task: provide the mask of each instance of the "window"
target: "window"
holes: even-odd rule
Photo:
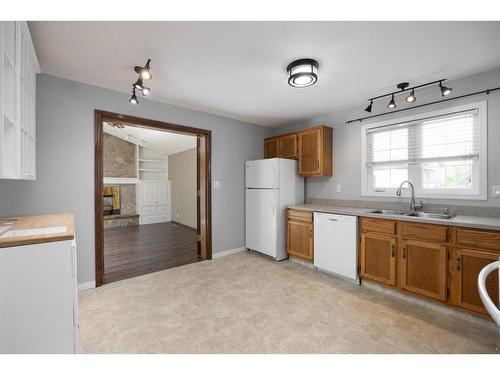
[[[362,126],[362,195],[379,196],[393,196],[403,180],[409,180],[414,183],[417,196],[426,198],[473,199],[487,199],[486,172],[487,159],[486,144],[486,101],[401,119],[387,122]]]

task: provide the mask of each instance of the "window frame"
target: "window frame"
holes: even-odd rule
[[[407,122],[416,121],[430,117],[441,116],[469,110],[478,110],[479,134],[479,159],[478,163],[479,167],[474,170],[479,174],[477,188],[471,193],[465,193],[460,189],[441,189],[435,192],[429,193],[429,189],[424,189],[421,185],[420,181],[412,180],[409,169],[409,180],[415,183],[415,195],[420,198],[441,199],[474,200],[488,200],[487,187],[487,160],[488,156],[487,149],[487,100],[461,105],[434,111],[421,113],[403,118],[397,118],[381,122],[372,123],[361,126],[361,196],[376,197],[395,197],[397,188],[389,188],[382,191],[375,191],[368,188],[368,167],[366,166],[367,160],[367,130],[379,127],[394,125]]]

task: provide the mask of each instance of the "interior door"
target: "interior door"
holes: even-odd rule
[[[486,265],[499,259],[499,254],[466,249],[456,249],[455,254],[455,269],[458,277],[455,290],[456,294],[456,302],[458,306],[481,313],[488,314],[479,296],[477,282],[479,273]],[[499,274],[497,270],[494,273],[490,274],[486,281],[486,287],[489,295],[495,304],[499,307]]]
[[[447,299],[446,287],[447,275],[447,246],[439,244],[421,241],[409,240],[402,240],[401,287],[406,290],[420,294],[443,301]]]
[[[265,159],[261,160],[247,161],[245,166],[246,180],[246,188],[270,189],[274,189],[279,187],[278,169],[277,159]]]
[[[273,257],[277,257],[277,221],[278,199],[276,190],[266,189],[246,189],[246,222],[245,220],[246,231],[245,246],[249,249],[263,253]]]

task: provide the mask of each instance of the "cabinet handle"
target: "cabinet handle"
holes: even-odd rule
[[[406,258],[406,246],[404,246],[403,249],[403,258]]]
[[[391,249],[391,256],[394,257],[395,257],[395,246],[396,245],[392,244]]]
[[[459,272],[461,269],[461,261],[460,257],[457,257],[456,262],[456,268]]]

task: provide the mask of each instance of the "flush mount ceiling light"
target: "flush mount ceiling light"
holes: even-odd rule
[[[148,60],[144,67],[139,66],[135,66],[134,71],[139,74],[143,79],[147,81],[152,79],[151,69],[150,65],[151,59],[148,59]]]
[[[130,97],[129,102],[132,104],[138,104],[139,102],[136,95],[136,89],[137,88],[133,87],[131,99]]]
[[[401,82],[396,86],[399,90],[375,97],[370,98],[367,100],[371,103],[365,108],[365,111],[371,113],[373,108],[374,101],[382,98],[391,97],[391,99],[386,108],[392,109],[396,108],[395,95],[405,92],[410,91],[410,93],[405,99],[406,103],[412,104],[416,102],[416,97],[415,90],[424,87],[438,84],[442,97],[446,96],[450,94],[452,90],[452,88],[447,87],[442,84],[446,79],[439,80],[423,84],[411,87],[408,82]]]
[[[319,65],[316,60],[307,58],[308,59],[302,59],[296,60],[292,62],[287,66],[288,80],[288,84],[293,87],[301,88],[310,86],[317,82],[318,76],[318,69]]]

